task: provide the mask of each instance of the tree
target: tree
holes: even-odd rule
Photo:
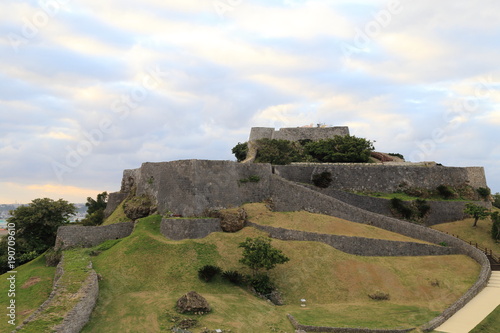
[[[83,225],[92,226],[97,225],[101,225],[104,221],[104,211],[107,205],[107,199],[108,195],[107,192],[103,192],[97,195],[96,200],[90,197],[87,197],[87,203],[85,204],[87,208],[87,212],[86,216],[82,221]]]
[[[28,205],[20,206],[16,209],[9,212],[12,216],[6,222],[15,224],[16,254],[16,264],[20,265],[35,258],[42,253],[55,244],[57,229],[61,226],[69,223],[69,216],[76,214],[76,207],[64,200],[60,199],[57,201],[47,198],[35,199]],[[0,259],[2,263],[0,274],[8,270],[4,264],[8,260],[3,260],[7,253],[7,237],[4,237],[0,244]]]
[[[494,240],[500,240],[500,216],[499,212],[495,212],[491,214],[491,218],[493,223],[492,226],[491,235]]]
[[[352,163],[357,162],[369,162],[370,154],[374,149],[372,142],[366,139],[348,135],[344,136],[336,135],[333,138],[310,142],[305,145],[305,152],[311,156],[319,162],[328,163],[334,162],[335,163],[343,163],[348,162]]]
[[[276,265],[285,263],[289,261],[289,258],[284,255],[281,250],[272,247],[270,239],[262,237],[256,238],[248,238],[239,244],[239,247],[244,249],[240,262],[253,270],[255,276],[260,269],[264,269],[267,271],[275,267]]]
[[[494,207],[500,208],[500,193],[496,192],[498,193],[496,193],[492,195],[493,199],[493,203],[492,203]]]
[[[235,156],[238,162],[241,162],[245,160],[248,152],[248,144],[247,142],[243,143],[238,142],[238,144],[234,147],[232,148],[232,152]]]
[[[473,227],[476,227],[479,219],[483,220],[484,219],[488,216],[490,215],[487,208],[485,207],[470,203],[467,203],[464,212],[474,218],[474,222]]]
[[[304,160],[304,156],[301,154],[302,146],[297,142],[279,139],[272,139],[264,138],[256,141],[257,152],[255,160],[256,163],[270,163],[276,165],[284,165],[289,164],[292,162],[299,162]]]

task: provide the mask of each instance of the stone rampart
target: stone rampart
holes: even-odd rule
[[[78,226],[80,225],[72,226],[62,226],[58,228],[57,232],[55,248],[63,250],[74,247],[92,247],[98,245],[106,240],[119,239],[129,236],[132,232],[134,227],[134,222],[124,222],[103,226]]]
[[[104,212],[104,216],[105,218],[109,217],[120,204],[127,196],[127,194],[126,193],[116,192],[111,192],[113,193],[109,193],[105,211]]]
[[[220,224],[220,219],[215,218],[205,219],[195,219],[173,218],[165,218],[161,220],[160,228],[160,232],[166,237],[173,240],[194,239],[204,238],[213,232],[222,232]]]
[[[474,188],[487,187],[484,170],[482,167],[459,167],[396,165],[372,164],[302,164],[274,166],[275,173],[286,179],[296,182],[312,184],[312,175],[327,171],[332,174],[332,182],[330,187],[340,190],[355,191],[366,191],[392,193],[400,190],[402,186],[432,190],[442,184],[457,187],[468,185]]]
[[[453,248],[459,253],[469,256],[481,265],[480,273],[476,282],[466,293],[439,316],[422,327],[426,330],[432,330],[440,325],[465,305],[485,287],[491,274],[490,264],[485,254],[463,241],[439,231],[422,226],[367,211],[347,204],[341,201],[274,175],[271,182],[273,195],[272,199],[276,211],[295,211],[302,210],[329,215],[360,223],[371,225],[407,236],[436,244],[444,243]]]
[[[306,127],[286,128],[282,128],[276,131],[274,128],[262,127],[252,127],[250,134],[249,141],[253,141],[265,138],[270,139],[278,139],[291,141],[295,141],[307,139],[315,141],[323,139],[328,139],[337,135],[344,136],[349,135],[349,128],[346,126],[337,126],[335,127]]]
[[[135,186],[137,195],[147,195],[155,200],[160,214],[164,214],[169,211],[184,216],[201,216],[206,209],[218,209],[236,207],[246,202],[261,202],[270,196],[269,180],[272,173],[271,164],[242,164],[230,161],[190,160],[181,160],[172,162],[156,163],[144,163],[140,169],[132,170],[125,170],[121,193],[125,193]],[[252,181],[248,181],[251,177]]]
[[[310,185],[303,185],[309,188],[337,199],[351,205],[371,212],[388,216],[394,217],[391,211],[390,199],[380,198],[356,194],[330,188],[323,189]],[[424,219],[423,222],[426,226],[430,226],[464,219],[466,217],[463,212],[467,203],[471,201],[436,201],[428,200],[427,203],[430,207],[430,211]],[[480,201],[473,201],[474,204],[483,206],[489,209],[492,207],[491,202]]]
[[[363,256],[429,256],[458,254],[457,250],[453,248],[413,242],[393,241],[360,237],[344,236],[301,231],[260,225],[250,222],[247,225],[266,232],[273,238],[282,240],[309,241],[321,242],[331,246],[341,251],[351,254]]]

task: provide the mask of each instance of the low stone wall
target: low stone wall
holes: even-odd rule
[[[351,254],[363,256],[424,256],[445,255],[458,254],[457,250],[453,248],[413,242],[394,241],[359,237],[343,236],[302,231],[271,227],[248,222],[248,225],[255,228],[269,233],[270,237],[282,240],[309,241],[321,242],[331,246],[341,251]]]
[[[161,222],[160,227],[160,232],[166,237],[173,240],[194,239],[204,238],[213,232],[222,232],[220,224],[220,219],[215,218],[203,219],[168,218],[164,218]]]
[[[92,312],[97,302],[99,292],[98,277],[95,270],[91,269],[88,276],[76,294],[78,295],[82,295],[80,299],[71,310],[68,311],[63,320],[63,322],[54,328],[52,332],[61,333],[79,333],[89,320]],[[58,296],[61,291],[60,281],[64,274],[65,273],[63,268],[64,257],[60,262],[57,267],[53,285],[53,289],[47,300],[30,316],[20,325],[13,330],[12,332],[20,331],[31,322],[37,320],[38,316],[44,312],[53,302],[55,297]],[[89,264],[90,268],[92,265],[90,262]]]
[[[439,316],[424,326],[425,330],[432,330],[440,325],[459,310],[485,287],[491,274],[490,264],[485,254],[463,241],[439,231],[422,226],[367,211],[347,204],[339,200],[284,179],[278,176],[273,176],[271,183],[273,195],[272,199],[276,211],[295,211],[302,210],[329,215],[345,219],[353,222],[364,223],[414,238],[437,244],[444,242],[450,247],[454,248],[459,253],[471,257],[481,265],[481,271],[475,284],[456,302],[447,309]]]
[[[416,328],[400,329],[380,329],[358,328],[351,328],[331,327],[327,327],[304,325],[300,324],[291,314],[287,314],[288,319],[297,331],[310,332],[323,332],[346,333],[403,333],[412,331]]]
[[[97,302],[99,292],[98,279],[97,273],[92,269],[89,274],[89,275],[78,292],[79,295],[83,295],[80,300],[66,315],[62,323],[53,330],[58,333],[79,333],[87,323],[94,308]]]
[[[58,228],[55,248],[63,250],[74,247],[92,247],[98,245],[106,240],[119,239],[129,236],[132,232],[134,227],[134,222],[123,222],[104,226],[78,226],[80,225],[72,226],[62,226]]]
[[[359,195],[331,188],[323,189],[310,185],[303,185],[311,189],[327,195],[353,206],[375,213],[392,217],[390,206],[390,199],[378,198],[369,196]],[[430,211],[424,221],[424,225],[428,226],[460,220],[465,218],[466,216],[463,212],[467,203],[471,201],[432,201],[427,201],[431,208]],[[473,201],[474,204],[483,206],[489,209],[492,207],[491,203],[482,201]]]

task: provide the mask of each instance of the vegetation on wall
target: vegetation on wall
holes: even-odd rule
[[[315,141],[304,139],[306,140],[293,141],[267,138],[256,140],[255,144],[257,148],[256,163],[269,163],[277,165],[282,165],[289,164],[293,162],[309,162],[332,163],[365,163],[369,161],[370,153],[374,150],[373,143],[366,139],[348,135],[344,136],[337,135],[332,138]],[[248,143],[239,143],[231,150],[239,162],[244,160],[248,151]]]
[[[332,175],[329,171],[324,171],[318,174],[314,174],[312,177],[312,181],[314,185],[320,188],[326,188],[331,184],[332,180]]]
[[[399,198],[392,198],[390,201],[391,208],[394,214],[407,220],[415,222],[422,222],[422,221],[430,210],[431,208],[427,201],[422,199],[418,199],[408,202],[406,202]]]

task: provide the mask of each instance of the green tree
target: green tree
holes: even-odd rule
[[[238,142],[238,144],[234,147],[232,148],[232,152],[235,156],[238,162],[241,162],[245,160],[248,152],[248,143],[246,142],[242,143]]]
[[[304,148],[306,153],[319,162],[330,163],[343,163],[348,162],[352,163],[361,162],[368,162],[370,157],[370,153],[374,150],[373,143],[366,139],[348,135],[342,136],[337,135],[330,139],[326,139],[307,143]]]
[[[42,253],[55,244],[57,229],[61,226],[69,223],[69,217],[75,214],[76,210],[75,206],[62,199],[57,201],[47,198],[33,200],[30,204],[18,207],[17,209],[10,211],[11,217],[6,221],[15,225],[15,234],[16,264],[20,265],[35,258]],[[4,237],[0,243],[0,274],[8,270],[6,265],[7,247],[7,237]]]
[[[304,157],[302,153],[302,147],[300,143],[286,140],[276,139],[270,139],[264,138],[256,141],[257,151],[255,162],[258,163],[270,163],[276,165],[284,165],[289,164],[292,162],[299,162],[304,160]]]
[[[108,196],[107,192],[103,192],[98,194],[95,200],[91,197],[87,197],[87,201],[86,205],[87,209],[86,217],[82,221],[83,225],[91,226],[100,225],[104,222],[104,211],[107,205],[107,200]]]
[[[492,195],[493,199],[493,206],[496,206],[494,207],[500,208],[500,193],[496,192],[498,193],[496,193]]]
[[[491,235],[494,240],[500,240],[500,216],[499,212],[495,212],[491,214],[491,218],[493,223],[492,226]]]
[[[238,246],[244,250],[240,262],[252,269],[255,276],[260,269],[264,269],[267,271],[275,267],[276,265],[285,263],[289,261],[289,258],[284,255],[281,250],[274,248],[271,244],[271,240],[263,237],[259,237],[255,238],[248,238]]]
[[[490,215],[487,208],[485,207],[470,203],[467,203],[464,212],[474,218],[474,222],[473,227],[476,227],[479,219],[483,220],[484,219]]]

